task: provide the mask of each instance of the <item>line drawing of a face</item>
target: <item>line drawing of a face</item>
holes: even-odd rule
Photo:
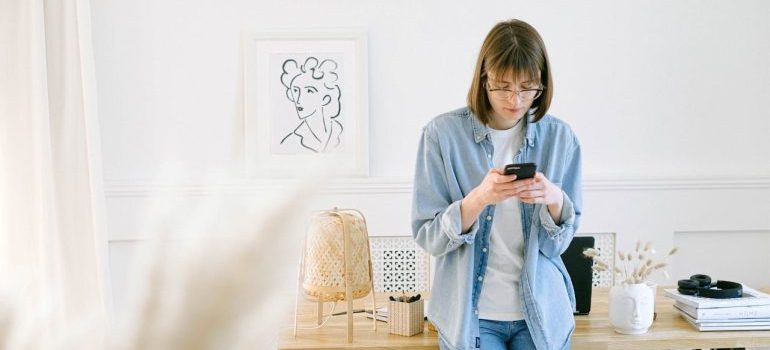
[[[337,72],[338,65],[333,59],[326,59],[321,61],[317,58],[310,56],[301,65],[294,59],[286,59],[282,66],[281,82],[286,89],[286,98],[293,103],[295,111],[300,123],[281,140],[281,144],[291,141],[298,142],[302,147],[315,152],[321,152],[339,146],[344,125],[337,119],[341,113],[341,90],[339,86],[339,76]]]
[[[330,101],[331,97],[318,89],[324,87],[308,74],[299,74],[291,83],[290,94],[289,98],[295,103],[296,111],[300,119],[304,119],[316,113],[320,113],[322,106],[327,105]]]

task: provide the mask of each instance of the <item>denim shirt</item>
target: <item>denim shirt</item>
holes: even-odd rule
[[[413,190],[412,225],[413,237],[422,248],[435,257],[435,272],[427,314],[438,330],[442,346],[453,350],[479,348],[478,303],[487,263],[490,232],[494,218],[494,205],[486,206],[468,232],[462,234],[460,205],[462,199],[481,183],[492,165],[493,147],[488,136],[489,130],[467,107],[437,116],[424,127],[418,149]],[[536,123],[527,120],[524,142],[510,163],[534,162],[550,181],[562,189],[564,201],[560,224],[555,224],[544,204],[520,204],[524,243],[524,260],[520,281],[520,304],[533,341],[538,349],[567,349],[574,326],[573,312],[575,308],[573,287],[560,256],[569,245],[579,224],[581,208],[581,159],[579,142],[567,124],[548,114]]]

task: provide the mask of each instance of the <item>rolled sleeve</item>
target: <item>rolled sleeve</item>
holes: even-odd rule
[[[575,214],[574,204],[566,193],[562,190],[563,198],[563,203],[561,213],[561,223],[559,224],[555,223],[548,209],[547,205],[542,205],[539,214],[541,223],[547,234],[549,239],[561,239],[562,234],[574,225],[576,215]]]
[[[452,242],[458,245],[464,243],[472,244],[475,239],[476,232],[478,231],[479,225],[478,219],[475,221],[467,233],[462,232],[461,200],[452,203],[443,213],[441,223],[442,230]]]
[[[543,205],[536,209],[540,226],[538,232],[540,250],[547,258],[555,258],[561,255],[568,247],[580,223],[582,210],[581,169],[581,154],[579,145],[576,140],[565,162],[564,175],[557,181],[562,184],[563,202],[560,224],[555,223],[548,210],[547,206]]]

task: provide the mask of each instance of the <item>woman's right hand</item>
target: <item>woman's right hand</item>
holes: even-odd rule
[[[462,200],[461,207],[462,233],[467,232],[485,207],[492,204],[497,204],[505,200],[520,194],[532,185],[533,179],[524,179],[516,182],[516,175],[503,175],[502,169],[496,168],[491,168],[480,184],[475,188]]]
[[[497,204],[518,194],[517,186],[512,182],[516,180],[516,175],[503,175],[503,171],[498,168],[491,168],[488,172],[480,184],[469,193],[469,197],[473,197],[474,200],[483,207],[492,204]]]

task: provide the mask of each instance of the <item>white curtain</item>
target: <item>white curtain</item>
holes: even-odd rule
[[[22,307],[12,317],[0,315],[0,327],[9,326],[0,332],[0,348],[48,348],[36,332],[44,332],[53,339],[79,325],[87,318],[92,325],[104,325],[109,307],[106,255],[106,240],[104,236],[104,207],[96,101],[96,93],[88,0],[0,0],[0,290],[17,292],[13,302],[0,298],[0,304],[6,303],[5,309]],[[16,338],[8,338],[8,331],[16,327]]]

